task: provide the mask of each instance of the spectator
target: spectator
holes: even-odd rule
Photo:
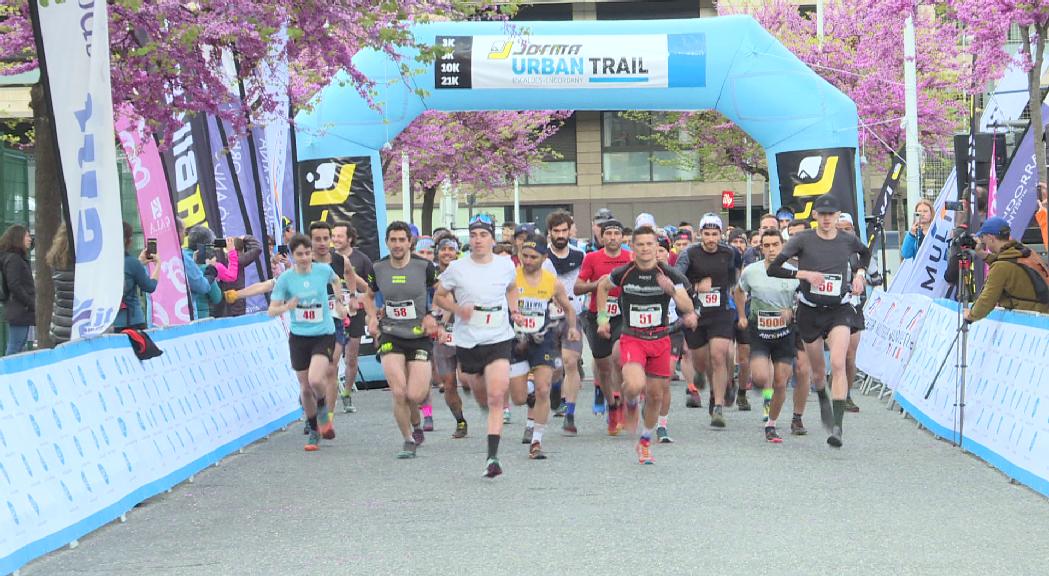
[[[1031,311],[1045,314],[1049,313],[1049,302],[1039,296],[1039,291],[1044,297],[1046,291],[1045,278],[1049,276],[1049,271],[1044,263],[1026,247],[1010,238],[1010,229],[1006,220],[1000,217],[993,217],[988,219],[976,234],[990,252],[984,260],[991,266],[984,285],[971,309],[965,310],[964,314],[966,321],[977,321],[987,316],[996,305],[1009,310],[1020,310]],[[1033,276],[1041,278],[1041,287],[1026,269],[1033,260]]]
[[[229,290],[242,290],[245,286],[245,270],[256,262],[261,255],[262,251],[260,242],[251,235],[246,235],[238,238],[228,238],[226,251],[218,254],[216,266],[221,264],[228,266],[228,271],[235,274],[233,280],[225,280],[222,274],[219,275],[221,292]],[[244,316],[246,309],[246,302],[240,299],[230,305],[223,298],[214,310],[214,316],[220,317]]]
[[[908,259],[914,258],[917,254],[918,249],[928,234],[933,222],[934,206],[929,200],[923,198],[919,200],[915,209],[915,213],[911,228],[905,236],[901,249],[901,258]]]
[[[222,298],[217,279],[219,272],[215,265],[217,261],[213,245],[215,237],[211,230],[202,226],[195,226],[188,231],[187,238],[187,245],[195,266],[199,269],[208,283],[207,290],[199,293],[194,290],[195,307],[198,319],[212,317],[212,305],[217,304]]]
[[[1049,191],[1045,182],[1040,182],[1037,187],[1038,197],[1038,209],[1036,212],[1036,220],[1040,229],[1044,248],[1049,253],[1049,215],[1047,215],[1047,200],[1049,200]]]
[[[46,257],[47,264],[52,270],[52,275],[54,295],[50,332],[52,343],[57,346],[70,340],[73,317],[75,263],[69,249],[68,229],[64,220],[57,229]]]
[[[144,330],[147,326],[143,306],[138,292],[150,293],[154,292],[157,286],[157,276],[159,272],[159,266],[154,266],[152,273],[147,272],[146,263],[156,263],[155,255],[148,254],[144,248],[137,257],[129,253],[133,236],[133,230],[130,224],[125,221],[123,225],[124,245],[124,281],[123,294],[120,307],[113,325],[114,331],[119,331],[126,328]]]
[[[25,349],[31,327],[35,326],[35,287],[29,255],[33,245],[33,239],[26,226],[12,225],[0,237],[0,267],[6,295],[4,302],[4,318],[7,323],[7,342],[5,355],[17,354]]]
[[[194,320],[202,317],[197,307],[197,297],[201,295],[209,295],[215,277],[206,278],[200,267],[195,263],[194,252],[191,248],[183,248],[183,260],[186,279],[190,290],[189,299]],[[180,244],[185,244],[186,234],[184,223],[176,217],[175,222]]]

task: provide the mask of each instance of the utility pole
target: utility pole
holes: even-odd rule
[[[909,14],[906,20],[904,29],[905,75],[905,102],[906,136],[907,190],[907,215],[913,214],[921,195],[920,162],[920,149],[918,125],[916,67],[915,32],[913,14]]]

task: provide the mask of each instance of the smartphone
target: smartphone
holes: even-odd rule
[[[290,254],[289,248],[287,244],[277,245],[277,253],[284,256],[289,256]]]
[[[157,238],[147,238],[146,243],[146,249],[147,255],[157,255]]]
[[[948,211],[964,211],[965,209],[964,203],[961,201],[946,201],[944,204],[944,209]]]
[[[223,249],[226,247],[227,241],[225,238],[216,238],[213,242],[213,247],[215,248],[219,248]]]

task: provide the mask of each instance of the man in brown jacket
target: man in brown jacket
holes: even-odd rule
[[[984,318],[997,306],[1010,310],[1021,310],[1049,314],[1049,303],[1039,298],[1035,282],[1023,265],[1016,261],[1027,258],[1031,250],[1010,238],[1010,229],[1006,221],[999,217],[992,217],[986,221],[977,234],[983,244],[991,253],[987,256],[986,261],[990,268],[983,288],[970,310],[964,312],[966,321],[975,321]],[[1044,262],[1036,262],[1041,269],[1035,272],[1044,278],[1046,271]]]

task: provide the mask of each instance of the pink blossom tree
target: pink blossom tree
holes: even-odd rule
[[[557,131],[571,112],[561,111],[541,111],[463,112],[447,113],[431,111],[420,116],[392,142],[392,149],[383,152],[384,175],[387,181],[399,181],[401,172],[401,154],[409,155],[411,187],[423,191],[421,231],[425,234],[432,232],[432,214],[437,191],[445,179],[454,185],[468,186],[481,193],[506,186],[515,179],[527,175],[533,167],[551,152],[542,146],[543,142]]]
[[[823,44],[817,41],[815,17],[801,14],[796,3],[786,0],[769,0],[718,6],[720,14],[750,14],[802,61],[856,102],[860,120],[859,139],[873,165],[885,164],[891,152],[900,148],[904,141],[903,23],[908,13],[914,16],[917,40],[918,105],[922,145],[934,150],[945,150],[950,137],[966,112],[959,95],[999,75],[1005,62],[988,57],[986,44],[963,43],[963,35],[940,0],[870,0],[862,2],[827,2],[824,13],[825,28]],[[701,162],[705,170],[737,170],[767,178],[767,167],[762,150],[737,127],[715,112],[673,114],[666,120],[655,119],[656,139],[670,150],[697,151],[689,161]],[[975,52],[977,65],[971,64]]]
[[[1041,105],[1040,72],[1043,66],[1046,37],[1049,32],[1049,4],[1042,0],[948,0],[947,4],[953,15],[962,25],[972,45],[978,47],[985,59],[1000,66],[1008,61],[1010,56],[1005,49],[1009,30],[1013,24],[1019,28],[1021,43],[1020,55],[1027,71],[1031,122],[1030,127],[1035,142],[1042,142],[1044,134]],[[1037,173],[1044,175],[1046,171],[1045,146],[1035,146]]]

